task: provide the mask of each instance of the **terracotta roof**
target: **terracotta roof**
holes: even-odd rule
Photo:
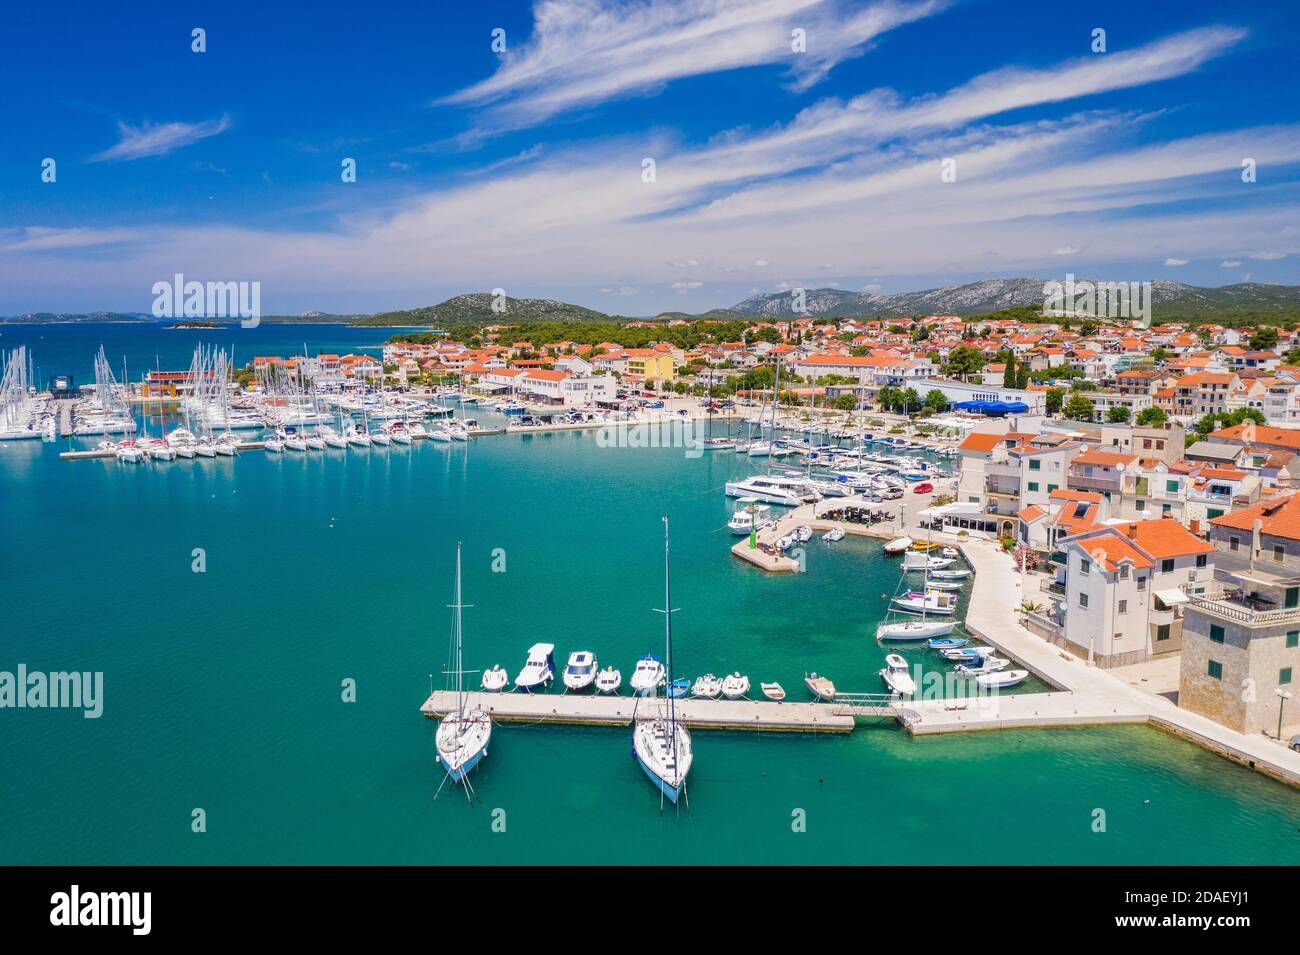
[[[1153,567],[1152,561],[1148,558],[1120,531],[1109,528],[1111,532],[1074,542],[1095,560],[1102,564],[1107,571],[1115,570],[1121,561],[1128,560],[1138,569]]]
[[[1157,559],[1213,553],[1213,545],[1193,535],[1177,520],[1171,517],[1164,518],[1140,521],[1129,524],[1115,526],[1138,544],[1146,552]]]
[[[1271,445],[1279,445],[1294,450],[1300,451],[1300,430],[1277,428],[1248,423],[1214,431],[1210,437]],[[1246,428],[1251,428],[1248,434]]]
[[[1101,501],[1102,497],[1100,493],[1069,489],[1059,489],[1054,491],[1049,495],[1052,500],[1071,501],[1098,503]]]
[[[986,452],[990,451],[1001,443],[1006,436],[1006,434],[972,433],[959,445],[959,449]]]
[[[1262,533],[1300,541],[1300,494],[1294,494],[1242,508],[1209,520],[1212,525],[1251,531],[1256,520],[1260,520]]]
[[[1136,455],[1095,450],[1089,450],[1077,456],[1072,463],[1087,465],[1095,465],[1112,467],[1122,464],[1126,466],[1138,460]]]
[[[1036,505],[1029,505],[1018,512],[1017,516],[1022,520],[1026,522],[1032,522],[1038,519],[1048,512]]]

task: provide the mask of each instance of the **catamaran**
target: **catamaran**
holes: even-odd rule
[[[461,782],[487,753],[492,727],[490,716],[483,709],[469,706],[463,684],[463,666],[461,614],[463,606],[461,595],[461,548],[458,542],[452,645],[452,669],[457,697],[457,707],[441,720],[436,733],[437,760],[441,763],[453,783]]]
[[[653,717],[636,721],[633,734],[633,756],[663,796],[676,805],[685,788],[685,781],[693,761],[692,743],[688,729],[678,721],[673,696],[665,696],[661,712]],[[665,616],[665,657],[667,672],[671,672],[672,656],[671,616],[674,611],[671,602],[669,550],[669,521],[665,515],[665,606],[662,611]]]

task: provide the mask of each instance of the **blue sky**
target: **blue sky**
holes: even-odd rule
[[[533,3],[318,3],[155,3],[10,6],[0,40],[4,122],[0,124],[0,314],[34,310],[149,309],[152,284],[182,271],[190,280],[261,281],[263,312],[370,311],[428,304],[460,292],[502,287],[511,295],[556,297],[623,314],[703,310],[792,286],[900,291],[997,275],[1086,276],[1119,280],[1169,278],[1208,286],[1240,281],[1300,283],[1300,75],[1300,13],[1274,3],[1004,3],[930,0],[552,1]],[[192,28],[206,30],[207,52],[191,52]],[[357,182],[340,181],[343,159],[356,160]],[[1257,181],[1242,183],[1242,159],[1256,160]],[[1092,53],[1093,29],[1106,30],[1106,53]],[[41,181],[44,158],[56,160],[56,181]],[[491,50],[495,28],[505,30],[506,54]],[[955,160],[956,182],[942,181],[943,160]],[[643,182],[644,159],[655,159],[655,181]],[[804,30],[805,50],[792,50],[792,30]]]

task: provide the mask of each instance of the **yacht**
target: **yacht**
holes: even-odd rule
[[[652,655],[645,655],[638,661],[630,681],[631,688],[639,695],[646,695],[666,682],[666,671],[660,658]]]
[[[453,783],[461,782],[486,754],[492,731],[491,717],[483,709],[470,705],[463,686],[463,673],[461,614],[463,605],[461,599],[461,559],[459,543],[457,549],[457,570],[454,608],[453,655],[451,671],[454,675],[457,706],[441,720],[436,733],[437,761],[441,763]]]
[[[515,687],[526,692],[542,692],[554,678],[553,644],[539,643],[530,648],[525,665],[515,680]]]
[[[597,673],[597,662],[594,654],[588,651],[575,651],[570,655],[562,677],[566,690],[577,692],[588,688],[592,686]]]
[[[748,535],[753,531],[760,530],[774,523],[770,506],[759,502],[757,498],[740,498],[737,507],[728,525],[732,533],[738,536]]]
[[[897,608],[906,612],[922,614],[936,614],[945,616],[954,614],[957,607],[958,597],[951,593],[932,590],[922,592],[908,591],[903,595],[894,597],[892,601]]]
[[[770,475],[760,475],[739,481],[727,482],[725,486],[727,496],[753,498],[766,503],[793,507],[820,500],[820,494],[808,487],[805,479]]]
[[[880,676],[892,693],[905,697],[912,697],[916,691],[916,684],[910,672],[906,660],[900,655],[891,653],[886,656],[886,667],[880,671]]]
[[[662,795],[676,805],[685,788],[685,782],[693,761],[692,741],[688,730],[677,718],[674,698],[667,696],[657,714],[649,718],[636,720],[633,732],[633,753],[637,762]],[[665,658],[671,668],[672,654],[671,615],[673,611],[670,586],[668,518],[664,517],[665,537]]]
[[[345,449],[348,444],[347,440],[338,432],[333,427],[327,426],[321,426],[318,430],[319,434],[325,445],[335,448]]]

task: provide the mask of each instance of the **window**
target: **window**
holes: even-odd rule
[[[1212,520],[1220,516],[1224,513],[1222,509],[1208,508],[1207,511],[1207,520]]]
[[[1090,570],[1090,563],[1088,559],[1081,557],[1080,559],[1079,568],[1080,574],[1085,575],[1089,574]]]
[[[1170,625],[1166,624],[1157,626],[1156,637],[1157,642],[1169,640],[1170,634]]]
[[[1136,511],[1140,512],[1144,512],[1146,508],[1146,500],[1137,499],[1135,503],[1135,507]]]
[[[1174,572],[1175,560],[1171,558],[1162,560],[1161,572],[1166,574]]]
[[[1172,505],[1168,504],[1162,504],[1162,516],[1166,516],[1171,515],[1172,511]]]
[[[1285,642],[1286,648],[1294,648],[1300,645],[1300,631],[1290,631],[1286,633]]]
[[[1284,608],[1289,609],[1293,609],[1300,605],[1300,588],[1294,587],[1290,587],[1286,589],[1284,597]]]
[[[1041,460],[1032,457],[1029,461],[1029,470],[1034,471],[1041,470]]]
[[[1196,568],[1201,569],[1207,566],[1208,555],[1205,554],[1201,554],[1196,556]]]
[[[1039,488],[1039,482],[1028,482],[1028,490],[1031,492],[1038,492]]]
[[[1219,661],[1210,660],[1208,664],[1207,674],[1212,678],[1217,679],[1222,679],[1222,665]]]
[[[1054,492],[1059,489],[1059,486],[1055,484],[1048,484],[1047,489],[1048,494]]]
[[[1214,624],[1210,626],[1209,639],[1213,642],[1222,644],[1225,640],[1224,628],[1220,625]]]
[[[1078,603],[1081,608],[1087,608],[1089,603],[1088,599],[1088,595],[1085,593],[1080,593]]]
[[[1280,669],[1278,681],[1279,685],[1286,685],[1291,683],[1292,679],[1292,668],[1290,667]]]
[[[1277,562],[1283,562],[1285,558],[1285,549],[1283,545],[1274,545],[1273,550],[1273,559]]]
[[[1140,591],[1146,591],[1147,579],[1144,575],[1143,577],[1137,577],[1137,589]]]
[[[1120,600],[1118,603],[1118,614],[1127,614],[1127,600]]]
[[[1239,538],[1233,535],[1230,539],[1230,549],[1235,552],[1239,550]]]
[[[1166,491],[1170,493],[1178,493],[1180,486],[1180,482],[1177,480],[1166,480]]]
[[[1119,578],[1122,580],[1128,580],[1130,568],[1128,564],[1121,564],[1119,568]]]

